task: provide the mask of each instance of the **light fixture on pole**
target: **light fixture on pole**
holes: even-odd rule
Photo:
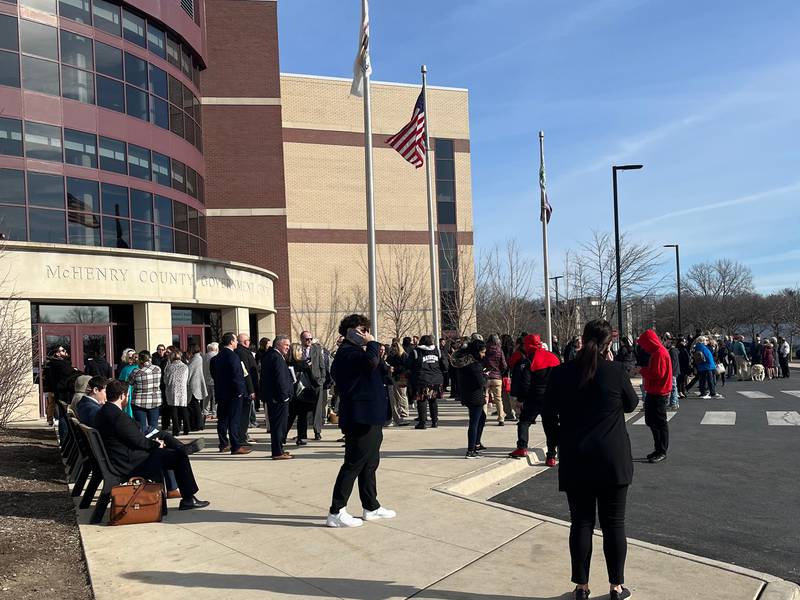
[[[562,275],[560,276],[555,276],[548,278],[554,282],[555,286],[555,290],[556,310],[555,310],[557,317],[559,313],[558,307],[559,305],[559,287],[558,280],[566,277]]]
[[[676,270],[677,292],[677,301],[678,323],[678,337],[683,336],[681,305],[681,274],[680,267],[679,244],[665,244],[664,248],[674,248],[676,257]]]
[[[619,220],[617,181],[617,171],[632,170],[638,170],[643,168],[643,165],[618,165],[612,166],[613,189],[614,211],[615,235],[616,273],[617,301],[618,333],[620,339],[623,335],[622,297],[621,294],[621,268],[620,245]]]

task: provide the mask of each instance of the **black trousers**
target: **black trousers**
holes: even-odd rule
[[[779,357],[779,363],[781,371],[782,377],[787,378],[790,378],[789,356],[785,357]]]
[[[666,406],[667,408],[668,396],[659,396],[646,394],[644,402],[645,416],[645,423],[651,430],[654,441],[654,451],[658,454],[666,454],[669,444],[669,437]]]
[[[179,436],[182,429],[184,435],[188,435],[190,429],[189,422],[189,413],[187,407],[171,406],[165,407],[165,414],[162,420],[162,429],[170,429],[170,423],[173,436]]]
[[[334,486],[330,514],[337,514],[341,509],[346,507],[354,484],[357,478],[362,509],[371,511],[377,509],[381,506],[377,499],[376,471],[380,461],[380,448],[383,438],[382,425],[354,424],[342,429],[345,436],[345,456]]]
[[[293,400],[289,402],[288,417],[288,421],[284,436],[285,438],[297,419],[297,436],[298,440],[304,440],[308,438],[308,417],[310,413],[313,416],[314,407],[302,401],[297,400]]]
[[[197,493],[198,489],[188,457],[183,451],[166,448],[157,448],[151,451],[147,459],[132,470],[128,477],[139,476],[155,481],[164,482],[164,470],[171,470],[174,474],[181,496],[185,499],[190,499]]]
[[[240,424],[242,404],[241,398],[231,398],[233,399],[218,400],[217,407],[217,429],[220,449],[229,446],[233,452],[243,445],[245,440],[241,438],[240,429]]]
[[[253,400],[250,399],[249,395],[245,395],[242,399],[241,411],[239,415],[239,435],[242,445],[246,445],[247,433],[250,423],[250,410]]]
[[[609,584],[620,585],[624,583],[624,569],[627,551],[627,545],[625,531],[625,511],[628,485],[592,489],[568,490],[567,494],[571,521],[569,541],[573,584],[588,584],[592,550],[592,537],[595,524],[595,514],[598,514],[603,537],[603,549],[607,567]]]
[[[537,414],[526,414],[524,408],[517,424],[517,432],[518,436],[517,445],[517,449],[527,449],[529,444],[529,429],[531,425],[536,423]],[[557,448],[548,443],[547,448],[547,457],[551,457],[555,458],[557,454]]]
[[[417,399],[418,421],[423,423],[427,422],[428,408],[430,408],[430,417],[432,423],[438,423],[438,399],[425,400],[423,399]]]
[[[266,406],[269,424],[271,443],[271,451],[273,457],[279,456],[284,453],[283,447],[288,429],[288,403],[279,403],[271,401],[266,401]]]

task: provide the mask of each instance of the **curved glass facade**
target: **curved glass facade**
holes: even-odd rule
[[[103,0],[0,0],[0,43],[0,86],[20,89],[23,111],[0,116],[0,235],[9,240],[127,248],[206,256],[205,230],[203,177],[185,161],[198,164],[195,151],[202,153],[200,103],[198,99],[200,60],[176,34],[129,6]],[[164,133],[143,136],[154,141],[154,147],[133,144],[121,130],[118,135],[102,135],[86,130],[85,117],[64,119],[65,126],[25,118],[30,113],[24,106],[36,97],[26,92],[58,97],[94,107],[95,111],[113,111],[143,122],[145,127],[160,128]],[[40,161],[60,163],[55,173]],[[172,148],[183,161],[164,153],[164,147]],[[191,147],[168,141],[184,139]],[[109,133],[108,125],[98,128],[104,134]],[[82,127],[66,126],[81,121]]]

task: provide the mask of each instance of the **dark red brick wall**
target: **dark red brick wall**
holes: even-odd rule
[[[206,203],[208,208],[285,208],[285,195],[281,106],[240,105],[236,106],[204,104],[202,109],[204,150],[206,165]],[[280,76],[277,23],[277,3],[254,0],[205,0],[208,69],[201,73],[201,92],[204,97],[280,98]],[[279,278],[275,285],[276,324],[279,332],[290,334],[288,250],[286,217],[208,217],[208,248],[210,257],[247,263],[273,271]]]
[[[258,266],[272,271],[279,277],[275,285],[275,306],[277,310],[276,325],[278,333],[290,334],[289,289],[289,275],[286,216],[259,216],[257,217],[219,217],[209,218],[207,228],[209,257],[235,261]]]

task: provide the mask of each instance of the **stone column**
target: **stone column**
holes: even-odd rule
[[[222,333],[228,332],[232,332],[237,335],[240,333],[250,333],[249,308],[234,307],[232,308],[223,308],[221,312],[222,322]]]
[[[3,323],[9,330],[2,336],[6,341],[12,340],[16,337],[30,339],[34,347],[41,341],[31,336],[31,303],[27,300],[9,300],[3,299]],[[31,386],[29,393],[25,394],[21,404],[14,412],[13,420],[27,420],[39,419],[41,412],[39,399],[40,395],[40,386]],[[27,392],[27,387],[33,380],[33,366],[32,361],[28,360],[24,369],[23,387]]]
[[[275,313],[261,313],[257,315],[257,324],[258,342],[261,338],[266,337],[273,341],[276,334],[275,317]]]
[[[145,350],[154,351],[158,344],[172,345],[172,333],[171,304],[163,303],[148,302],[133,304],[134,320],[134,330],[136,350]]]

